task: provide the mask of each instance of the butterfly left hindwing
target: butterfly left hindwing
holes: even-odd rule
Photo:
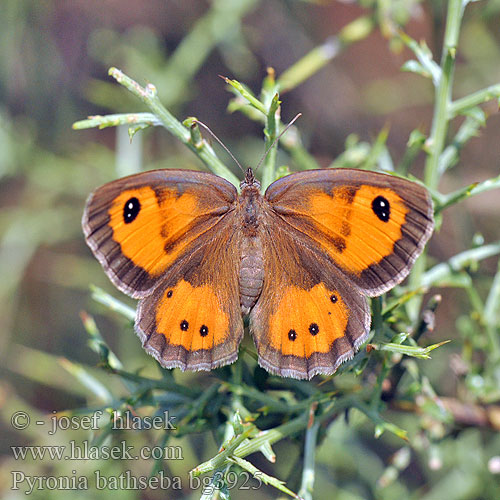
[[[209,370],[233,362],[237,359],[239,345],[243,336],[243,327],[238,286],[239,248],[238,234],[230,231],[213,231],[200,237],[197,248],[182,260],[166,274],[162,282],[149,297],[142,299],[137,312],[136,329],[146,350],[156,358],[162,366],[169,368],[177,367],[183,370]]]

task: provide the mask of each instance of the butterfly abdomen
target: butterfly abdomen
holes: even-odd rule
[[[242,242],[242,246],[240,270],[239,276],[241,309],[244,315],[248,314],[260,295],[263,286],[264,276],[264,266],[261,241],[259,236],[253,237],[245,237]]]

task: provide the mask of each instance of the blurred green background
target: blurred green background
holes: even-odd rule
[[[90,282],[119,297],[84,243],[80,223],[86,196],[98,185],[128,173],[151,168],[204,168],[196,157],[161,128],[137,134],[130,145],[126,129],[73,131],[72,123],[89,115],[145,110],[140,103],[107,76],[108,67],[117,66],[140,83],[154,82],[165,105],[181,120],[192,114],[210,126],[243,164],[255,166],[263,152],[262,127],[241,114],[228,114],[229,93],[219,74],[242,81],[257,93],[269,66],[279,75],[316,46],[320,46],[360,16],[377,16],[378,23],[305,82],[281,96],[283,122],[302,112],[298,125],[306,148],[325,168],[344,151],[346,139],[372,143],[383,128],[388,127],[387,149],[396,161],[403,156],[411,130],[418,128],[428,134],[432,117],[433,90],[429,81],[399,69],[411,54],[384,34],[384,12],[416,40],[425,39],[438,61],[442,42],[446,2],[413,0],[342,2],[338,1],[248,0],[180,1],[2,0],[0,7],[0,358],[0,405],[2,417],[0,468],[0,495],[4,498],[25,498],[26,483],[12,492],[12,470],[33,476],[92,475],[97,467],[112,475],[129,468],[136,475],[149,475],[152,461],[136,463],[83,461],[73,464],[56,460],[14,460],[10,445],[58,444],[85,439],[85,431],[67,431],[48,437],[46,428],[12,429],[9,417],[21,408],[34,418],[95,403],[95,397],[75,374],[81,364],[119,394],[123,384],[100,371],[79,314],[83,310],[93,313],[104,338],[129,371],[159,375],[153,359],[147,356],[129,324],[90,299]],[[436,325],[426,344],[451,339],[450,343],[436,351],[431,361],[418,361],[435,392],[472,414],[448,427],[441,422],[420,419],[417,411],[389,410],[388,418],[409,431],[411,446],[389,434],[375,441],[371,424],[360,415],[335,421],[318,451],[314,498],[363,499],[367,498],[500,499],[500,387],[484,389],[479,367],[488,353],[481,350],[481,336],[474,340],[475,320],[466,289],[442,289],[442,302],[436,313]],[[500,81],[500,0],[474,3],[466,11],[460,40],[454,94],[456,98]],[[440,231],[430,243],[431,263],[443,262],[463,250],[499,239],[500,196],[492,190],[445,211]],[[441,180],[440,190],[445,193],[500,174],[500,116],[494,100],[482,107],[489,116],[487,127],[463,149],[459,164]],[[183,477],[182,491],[121,491],[120,498],[199,498],[201,492],[190,490],[186,472],[216,452],[219,442],[202,434],[196,439],[180,439],[185,459],[165,464],[169,475]],[[302,450],[293,439],[277,444],[275,466],[258,457],[255,463],[279,478],[293,477]],[[493,256],[470,270],[480,296],[487,295],[499,260]],[[100,498],[117,494],[109,489],[70,492],[45,490],[33,492],[32,498]],[[265,486],[254,491],[234,491],[234,498],[277,498],[277,491]],[[179,383],[198,384],[212,374],[175,374]],[[421,177],[424,160],[422,153],[410,171]],[[139,434],[129,439],[138,446],[152,438]],[[284,155],[280,162],[294,164]]]

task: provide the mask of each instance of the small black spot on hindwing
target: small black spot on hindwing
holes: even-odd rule
[[[390,218],[390,203],[385,197],[381,196],[377,196],[372,202],[372,209],[375,214],[380,220],[384,222],[388,222]]]
[[[319,326],[315,323],[311,323],[309,327],[309,332],[314,336],[319,333]]]
[[[171,290],[170,289],[167,293],[167,298],[171,298],[173,294],[173,291]]]
[[[333,293],[330,297],[330,299],[332,303],[336,303],[338,300],[337,296],[334,294]]]
[[[200,328],[200,334],[202,337],[206,337],[204,336],[208,335],[208,327],[206,325],[202,325]]]
[[[136,218],[140,211],[141,205],[139,201],[136,197],[132,197],[124,204],[123,213],[123,218],[125,223],[128,224],[132,222]]]
[[[288,337],[290,341],[292,341],[296,340],[297,336],[297,334],[295,330],[294,329],[290,329],[288,333]]]
[[[180,326],[181,330],[186,331],[188,330],[189,326],[189,325],[188,321],[184,320],[180,323]]]

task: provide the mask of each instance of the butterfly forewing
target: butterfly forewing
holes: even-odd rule
[[[266,197],[273,209],[289,225],[309,237],[312,244],[317,245],[357,288],[369,296],[376,296],[392,288],[407,276],[416,258],[422,251],[433,230],[433,206],[428,192],[418,184],[390,175],[351,169],[325,169],[321,170],[299,172],[278,180],[267,189]]]
[[[136,298],[147,296],[161,280],[165,271],[184,255],[199,236],[215,226],[234,205],[237,195],[236,188],[223,179],[207,173],[172,170],[159,170],[134,175],[111,182],[96,190],[88,199],[82,223],[87,242],[113,283],[122,291]]]

